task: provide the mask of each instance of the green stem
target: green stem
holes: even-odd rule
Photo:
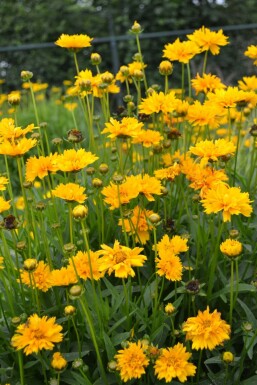
[[[203,350],[200,350],[200,352],[198,362],[197,369],[198,367],[197,372],[197,377],[196,381],[197,385],[199,384],[200,374],[201,374],[201,370],[202,356]]]
[[[233,313],[234,301],[233,297],[234,291],[234,261],[232,258],[231,263],[231,271],[230,288],[230,306],[229,319],[229,323],[232,328],[232,319]]]
[[[74,59],[76,70],[78,76],[79,74],[79,68],[78,64],[77,55],[75,51],[74,52]]]
[[[222,223],[219,227],[219,229],[217,237],[215,240],[215,247],[210,264],[209,277],[209,282],[207,296],[207,297],[209,301],[211,296],[214,283],[215,273],[216,271],[219,253],[219,248],[221,236],[223,232],[224,226],[224,222],[222,222]]]
[[[203,65],[203,69],[202,74],[204,74],[205,73],[207,64],[208,50],[206,50],[205,53]]]
[[[23,360],[22,351],[18,351],[18,362],[19,366],[20,378],[21,385],[25,385],[24,376],[24,369]]]

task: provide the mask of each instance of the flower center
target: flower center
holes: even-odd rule
[[[125,253],[122,251],[118,251],[117,253],[116,251],[114,258],[115,256],[115,260],[117,264],[120,263],[124,262],[127,258]]]

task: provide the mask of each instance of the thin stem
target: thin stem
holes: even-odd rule
[[[235,261],[231,260],[231,271],[230,288],[230,306],[229,319],[229,323],[231,327],[232,325],[232,319],[233,313],[234,301],[233,297],[234,291],[234,262]]]
[[[19,366],[20,378],[21,385],[24,385],[25,384],[24,377],[24,371],[23,358],[22,351],[18,351],[18,362]]]

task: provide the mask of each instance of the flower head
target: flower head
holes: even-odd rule
[[[90,250],[90,253],[86,252],[78,251],[78,253],[73,257],[69,259],[69,264],[68,268],[72,270],[72,269],[76,270],[76,274],[81,278],[85,280],[87,279],[91,279],[98,280],[103,276],[103,274],[100,270],[100,264],[99,253],[94,252]]]
[[[110,185],[107,186],[103,188],[102,193],[105,196],[104,201],[108,204],[110,204],[110,210],[112,210],[121,206],[119,205],[127,204],[134,198],[136,198],[139,194],[139,188],[137,180],[133,177],[127,177],[127,178],[123,184],[117,185],[111,182]]]
[[[249,194],[241,192],[240,188],[236,187],[230,187],[223,183],[219,183],[213,188],[207,191],[204,198],[201,201],[207,214],[216,213],[222,210],[223,217],[223,221],[226,222],[231,220],[231,215],[237,215],[241,214],[249,218],[253,210],[250,204]]]
[[[201,50],[201,52],[205,51],[209,51],[214,55],[215,55],[219,54],[220,48],[220,46],[224,46],[228,44],[228,37],[224,35],[222,30],[220,30],[216,32],[209,29],[203,26],[203,27],[197,30],[192,34],[187,36],[190,41],[194,42],[198,45]]]
[[[98,159],[98,157],[91,153],[86,151],[82,148],[78,150],[73,149],[65,150],[64,153],[58,156],[57,162],[60,170],[66,172],[75,172],[80,170],[86,167],[94,162]]]
[[[11,201],[5,201],[5,199],[4,198],[0,196],[0,213],[1,213],[10,209],[11,206],[9,202]]]
[[[34,271],[32,272],[31,273],[25,270],[21,270],[20,277],[21,275],[21,282],[25,284],[30,287],[31,286],[32,286],[34,290],[36,288],[44,292],[48,291],[52,286],[51,274],[50,267],[42,261],[39,261]]]
[[[243,247],[242,248],[242,243],[234,239],[229,239],[231,238],[227,239],[223,242],[220,245],[220,251],[224,254],[230,258],[234,258],[238,256],[242,253]]]
[[[190,152],[195,155],[199,157],[200,161],[200,165],[203,166],[207,164],[209,162],[215,162],[222,158],[222,157],[227,156],[233,155],[236,149],[235,145],[232,141],[228,141],[224,139],[218,139],[214,141],[208,140],[197,142],[195,146],[191,146],[190,148]]]
[[[59,185],[53,190],[52,189],[52,194],[56,197],[57,197],[69,202],[74,202],[83,203],[87,198],[86,194],[84,194],[85,188],[74,183],[70,183],[64,184],[63,183]]]
[[[55,352],[53,355],[51,362],[51,367],[57,371],[61,371],[66,367],[68,362],[67,361],[61,354],[60,352]]]
[[[209,74],[203,73],[202,77],[198,74],[197,73],[196,78],[191,80],[192,86],[195,90],[197,95],[200,92],[207,94],[207,92],[213,92],[217,89],[222,89],[226,88],[226,87],[216,75]]]
[[[175,347],[163,349],[162,348],[160,356],[157,359],[154,366],[155,374],[159,380],[164,379],[169,384],[172,380],[172,379],[177,377],[180,382],[185,382],[188,376],[194,376],[196,370],[196,366],[188,361],[192,354],[186,351],[186,347],[179,343],[174,346]]]
[[[58,156],[59,156],[56,152],[55,154],[51,154],[48,156],[41,156],[38,158],[34,156],[29,158],[26,163],[26,180],[30,182],[33,182],[37,177],[41,179],[42,179],[49,174],[49,172],[55,173],[59,169],[58,164]]]
[[[26,323],[20,324],[17,328],[15,333],[11,340],[11,345],[18,350],[23,349],[25,354],[28,355],[33,353],[37,353],[43,349],[47,350],[51,350],[54,348],[54,344],[62,341],[63,335],[61,332],[62,326],[55,323],[56,318],[54,317],[48,318],[46,315],[41,318],[36,314],[32,314],[28,319]]]
[[[254,59],[254,63],[252,64],[257,65],[257,47],[256,45],[252,45],[247,48],[247,49],[244,53],[244,55],[252,59]]]
[[[163,52],[163,56],[171,61],[178,61],[182,63],[189,63],[190,60],[196,55],[200,53],[200,49],[196,43],[192,41],[185,41],[181,42],[179,38],[177,38],[174,43],[165,44]]]
[[[0,144],[0,154],[5,155],[12,156],[10,157],[22,156],[35,146],[37,143],[37,141],[38,140],[24,137],[19,140],[20,141],[15,141],[3,140]]]
[[[104,130],[103,129],[102,133],[109,133],[108,137],[112,139],[117,138],[115,137],[122,138],[128,138],[132,137],[132,138],[136,137],[141,130],[143,126],[143,123],[138,121],[136,118],[132,117],[124,117],[120,122],[116,119],[110,118],[110,122],[106,122]]]
[[[113,271],[116,277],[122,278],[126,278],[129,276],[135,277],[135,273],[132,267],[142,267],[147,257],[140,254],[143,249],[138,247],[132,249],[125,246],[120,245],[119,241],[116,240],[112,248],[104,244],[100,246],[103,248],[98,253],[103,256],[100,259],[100,271],[106,272],[110,275]]]
[[[116,369],[120,372],[120,374],[122,381],[126,382],[132,379],[139,379],[145,372],[145,368],[149,365],[149,360],[140,341],[136,343],[130,342],[128,346],[122,350],[119,350],[115,357],[117,361],[117,365]]]
[[[205,311],[198,311],[198,315],[195,317],[191,317],[187,319],[182,328],[185,333],[186,331],[186,340],[191,340],[193,343],[192,348],[197,350],[202,349],[206,349],[213,350],[214,348],[230,338],[230,327],[225,321],[220,318],[221,314],[216,310],[211,314],[209,310],[209,306]]]
[[[66,34],[62,34],[55,43],[57,45],[63,48],[66,48],[76,52],[77,51],[83,48],[86,48],[91,46],[91,42],[94,38],[91,38],[87,35],[82,34],[70,35]]]

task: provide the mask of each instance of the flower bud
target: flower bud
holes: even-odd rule
[[[13,326],[17,327],[21,322],[21,318],[18,316],[14,316],[16,317],[12,317],[11,322]]]
[[[120,69],[120,71],[124,77],[128,77],[129,75],[129,67],[125,66],[121,66]]]
[[[53,144],[57,146],[61,145],[63,142],[64,141],[60,138],[55,138],[53,139],[52,140],[52,144]]]
[[[135,20],[130,30],[130,32],[135,33],[133,34],[138,34],[142,33],[143,30],[142,29],[141,25],[136,21]]]
[[[95,168],[91,166],[92,167],[88,167],[86,170],[87,175],[93,175],[95,172]]]
[[[107,83],[108,84],[112,83],[112,82],[114,78],[113,74],[112,74],[108,72],[106,73],[101,75],[101,80],[102,78],[103,83]]]
[[[19,92],[18,91],[14,91],[9,94],[7,98],[8,102],[11,106],[16,106],[20,104],[21,97]]]
[[[36,270],[36,269],[38,265],[38,263],[36,259],[34,258],[29,258],[25,260],[23,266],[24,270],[31,272],[35,270]]]
[[[176,309],[173,305],[172,303],[168,303],[165,307],[165,312],[169,315],[173,314],[174,313]]]
[[[125,181],[124,180],[123,176],[119,174],[114,174],[116,175],[113,175],[112,179],[113,181],[116,185],[121,184]]]
[[[136,80],[140,81],[143,80],[144,74],[143,76],[143,71],[138,69],[134,71],[133,76]]]
[[[83,219],[87,217],[88,213],[88,207],[84,205],[78,205],[74,207],[72,213],[74,218],[77,219]]]
[[[70,254],[74,252],[75,252],[76,248],[76,246],[72,243],[67,243],[69,244],[65,244],[63,247],[65,253]]]
[[[103,184],[102,180],[98,178],[94,178],[92,181],[92,183],[93,187],[97,188],[101,188],[103,185]]]
[[[51,367],[57,371],[62,371],[66,367],[68,363],[66,359],[62,356],[60,352],[55,352],[53,355],[51,362]]]
[[[153,225],[158,225],[160,223],[161,219],[161,217],[156,213],[152,213],[148,218],[149,222]]]
[[[17,242],[16,246],[17,250],[22,250],[26,249],[26,241],[20,241],[18,242]]]
[[[92,65],[98,65],[102,62],[102,58],[101,58],[100,54],[96,53],[92,53],[90,58]]]
[[[42,211],[46,208],[46,204],[45,203],[41,201],[42,202],[38,202],[36,205],[36,210],[41,211]]]
[[[198,280],[191,280],[191,281],[187,283],[185,287],[188,293],[191,294],[198,294],[198,293],[200,290],[200,285]]]
[[[71,129],[73,130],[69,130],[67,136],[68,141],[72,143],[79,143],[83,140],[83,136],[81,132],[82,131],[80,131],[76,129]]]
[[[233,353],[229,351],[225,351],[222,355],[222,360],[227,364],[232,363],[234,361],[234,357]]]
[[[117,362],[114,360],[110,361],[109,361],[107,365],[107,367],[110,372],[114,372],[116,370],[117,366]]]
[[[167,60],[165,60],[161,62],[159,66],[159,71],[161,75],[163,75],[167,76],[172,74],[173,70],[173,66],[171,62]]]
[[[30,80],[33,76],[33,73],[30,71],[23,70],[22,72],[21,70],[21,77],[22,81],[26,81]]]
[[[75,359],[72,363],[72,367],[73,369],[77,369],[81,368],[81,367],[83,364],[83,360],[80,358]]]
[[[76,311],[76,308],[75,307],[71,305],[67,305],[64,309],[64,312],[65,316],[69,316],[73,315]]]
[[[106,174],[109,170],[109,166],[107,164],[103,163],[101,164],[100,164],[99,168],[99,172],[102,174]]]
[[[83,290],[81,286],[79,285],[74,285],[70,288],[69,293],[71,299],[75,299],[79,297],[80,297],[83,292]]]

